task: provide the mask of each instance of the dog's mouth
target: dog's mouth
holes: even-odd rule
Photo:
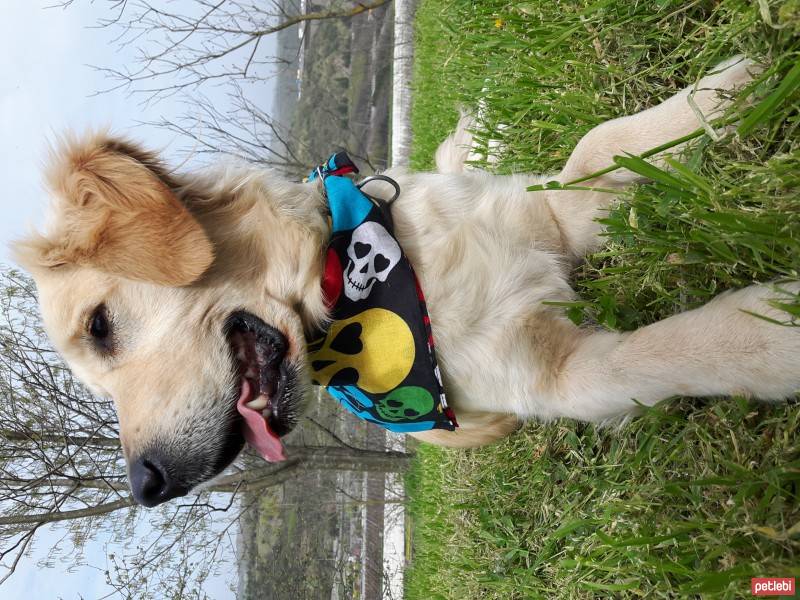
[[[294,401],[289,389],[294,375],[286,360],[288,342],[283,334],[254,315],[238,310],[227,319],[225,329],[228,342],[234,359],[238,390],[236,408],[243,419],[242,432],[245,439],[266,461],[275,462],[286,459],[280,437],[290,432],[296,423]]]

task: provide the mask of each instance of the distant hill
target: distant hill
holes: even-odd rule
[[[298,34],[299,27],[295,26],[277,32],[277,44],[276,57],[285,64],[279,68],[276,81],[273,116],[278,122],[288,128],[292,122],[297,104],[299,84],[297,80],[301,44]],[[299,0],[287,0],[282,3],[281,10],[288,14],[299,14],[301,9]]]
[[[385,484],[383,473],[348,470],[329,470],[301,470],[282,485],[242,493],[240,503],[249,508],[242,513],[238,545],[240,555],[238,599],[243,600],[315,600],[319,598],[358,598],[358,589],[379,589],[384,575],[382,557],[383,507],[380,503]],[[360,448],[384,451],[384,431],[343,410],[335,400],[324,394],[312,403],[308,417],[328,428],[347,443]],[[332,441],[326,432],[304,419],[288,439],[288,443],[300,446],[324,446]],[[375,499],[371,505],[364,502],[365,496]]]
[[[335,19],[306,22],[302,44],[298,37],[298,26],[280,32],[278,55],[288,63],[279,75],[274,106],[276,119],[285,127],[300,157],[311,166],[319,163],[335,150],[344,149],[369,170],[386,168],[388,161],[390,126],[393,25],[393,12],[391,4],[348,19]],[[290,0],[285,10],[299,11],[299,3]],[[325,7],[313,4],[307,10],[319,10]],[[301,79],[298,81],[298,70],[302,66]]]

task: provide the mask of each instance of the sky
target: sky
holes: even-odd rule
[[[101,74],[87,65],[103,63],[111,57],[122,60],[129,57],[131,51],[118,52],[109,42],[111,31],[91,27],[101,10],[94,4],[78,2],[68,9],[46,8],[54,0],[4,0],[3,17],[0,21],[0,163],[0,177],[4,183],[0,203],[0,261],[8,262],[8,243],[40,219],[47,200],[40,179],[41,168],[46,155],[48,140],[67,130],[81,131],[89,127],[112,126],[116,131],[129,132],[135,129],[134,137],[145,138],[155,146],[169,148],[176,143],[176,136],[154,128],[145,132],[135,122],[177,113],[176,103],[165,102],[145,110],[123,92],[91,97],[92,92],[108,87]]]
[[[40,222],[48,198],[41,183],[41,172],[49,142],[66,130],[79,132],[92,127],[112,126],[113,131],[128,134],[136,140],[144,140],[150,148],[163,150],[167,158],[186,145],[174,134],[138,123],[179,116],[186,108],[173,99],[146,107],[122,91],[100,95],[92,94],[109,86],[103,75],[88,65],[115,66],[131,61],[133,49],[121,49],[111,42],[113,31],[91,27],[105,10],[102,2],[77,1],[68,9],[44,8],[57,0],[2,0],[3,17],[0,21],[0,176],[4,183],[0,197],[0,262],[9,262],[8,242]],[[1,598],[35,598],[39,600],[83,598],[100,598],[111,590],[105,586],[102,571],[87,567],[68,572],[66,566],[57,562],[50,568],[42,570],[35,563],[47,555],[47,549],[64,534],[46,529],[37,536],[33,554],[0,589]],[[85,549],[85,563],[102,568],[106,563],[105,542],[109,536],[101,531]],[[217,600],[233,597],[222,577],[209,582],[206,592]],[[177,9],[189,0],[176,0],[169,5]],[[215,98],[215,90],[203,90],[208,97]],[[224,95],[217,94],[220,103]]]
[[[193,146],[176,134],[142,123],[177,117],[187,112],[187,107],[176,96],[151,105],[143,105],[141,96],[132,97],[124,90],[98,95],[94,93],[111,87],[104,74],[91,66],[116,67],[133,64],[135,48],[123,48],[113,41],[116,31],[94,27],[99,16],[109,17],[107,2],[77,0],[68,8],[47,8],[60,0],[1,0],[4,15],[0,22],[0,169],[0,176],[4,182],[3,193],[0,197],[0,262],[9,262],[8,243],[40,220],[48,199],[41,183],[41,172],[49,143],[66,131],[82,132],[90,128],[110,127],[113,132],[124,134],[158,151],[174,164],[179,164],[178,151]],[[220,108],[226,104],[226,95],[220,87],[206,86],[200,91]],[[170,0],[169,6],[172,11],[191,10],[192,0]],[[258,92],[268,111],[273,96],[271,82]],[[258,47],[261,52],[274,52],[274,39],[269,39]]]

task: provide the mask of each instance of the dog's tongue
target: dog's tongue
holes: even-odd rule
[[[271,430],[267,421],[260,412],[244,405],[251,400],[253,395],[252,387],[249,381],[243,377],[240,397],[237,403],[237,409],[244,419],[243,435],[248,444],[257,450],[264,459],[270,462],[278,462],[286,459],[283,447],[279,437]]]

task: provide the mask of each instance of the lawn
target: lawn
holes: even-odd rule
[[[500,172],[545,172],[559,169],[580,137],[597,123],[659,103],[725,58],[742,52],[769,65],[753,87],[756,101],[739,104],[713,137],[699,134],[670,177],[656,171],[657,182],[633,188],[608,218],[609,244],[574,275],[582,302],[565,308],[572,319],[618,330],[632,329],[701,303],[722,291],[757,281],[800,278],[800,111],[800,1],[705,1],[639,0],[503,2],[492,0],[422,0],[417,19],[413,167],[430,170],[434,149],[456,123],[456,107],[483,104],[480,143],[499,138],[504,149],[491,169]],[[800,576],[800,403],[766,406],[739,399],[678,399],[663,403],[625,426],[605,429],[567,421],[529,425],[504,443],[471,452],[421,446],[408,485],[411,501],[412,563],[407,575],[406,596],[409,600],[495,598],[750,597],[751,576]]]

